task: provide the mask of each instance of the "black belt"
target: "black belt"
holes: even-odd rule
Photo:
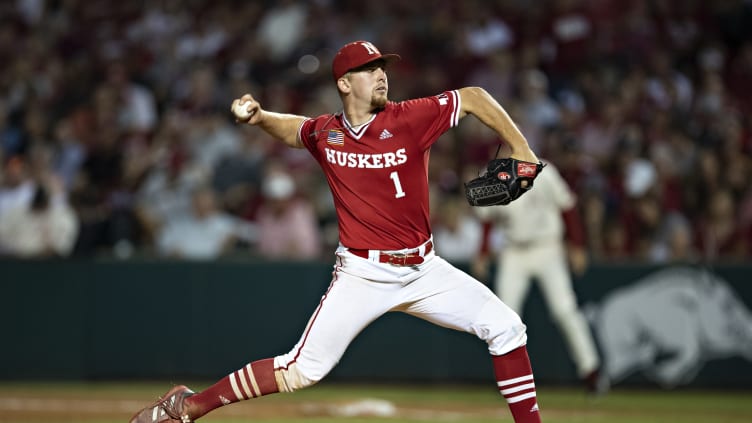
[[[428,254],[432,251],[433,245],[431,240],[425,244],[424,254],[420,255],[418,249],[411,253],[395,253],[379,252],[378,258],[378,262],[383,263],[387,263],[396,266],[408,266],[421,264],[425,261],[423,256]],[[362,258],[369,259],[371,250],[359,249],[348,249],[349,252]]]

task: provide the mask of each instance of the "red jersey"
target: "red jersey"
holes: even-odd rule
[[[459,123],[460,95],[455,89],[435,96],[399,102],[389,102],[365,124],[353,129],[341,113],[324,115],[305,120],[299,130],[299,137],[321,166],[332,192],[338,219],[340,243],[349,248],[363,249],[396,250],[415,247],[427,241],[430,235],[428,165],[430,146],[445,132]]]

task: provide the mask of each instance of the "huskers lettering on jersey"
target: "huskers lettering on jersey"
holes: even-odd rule
[[[366,123],[354,128],[341,113],[324,115],[305,120],[299,130],[299,137],[320,165],[331,189],[339,223],[340,242],[348,248],[391,250],[415,247],[428,240],[431,235],[429,208],[428,160],[430,147],[445,132],[459,123],[460,98],[457,91],[447,91],[439,95],[400,102],[389,102]]]
[[[396,166],[405,163],[407,159],[405,147],[393,152],[388,152],[381,154],[361,154],[349,153],[325,147],[326,158],[327,162],[340,166],[364,168],[380,168]]]

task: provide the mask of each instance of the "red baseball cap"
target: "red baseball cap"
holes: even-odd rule
[[[367,41],[355,41],[345,45],[338,51],[333,60],[332,68],[332,72],[335,82],[346,73],[351,70],[359,67],[376,60],[382,59],[389,63],[401,59],[400,55],[394,54],[382,54],[374,45]]]

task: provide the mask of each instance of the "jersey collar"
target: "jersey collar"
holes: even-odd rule
[[[353,139],[359,140],[376,117],[375,112],[368,121],[360,125],[356,126],[351,125],[344,114],[343,112],[341,115],[344,127],[348,132]]]

